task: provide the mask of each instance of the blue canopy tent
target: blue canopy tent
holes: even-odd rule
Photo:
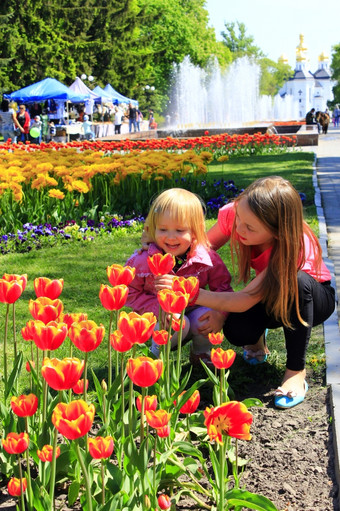
[[[76,102],[83,102],[91,96],[75,92],[57,80],[52,78],[47,78],[39,82],[38,82],[5,96],[10,100],[24,103],[41,102],[49,99]]]
[[[119,93],[109,84],[108,84],[104,87],[104,91],[111,97],[113,102],[116,100],[119,103],[124,103],[128,104],[131,103],[135,106],[138,107],[138,101],[128,98],[124,96]]]
[[[93,89],[93,92],[100,96],[102,99],[102,103],[108,102],[112,102],[112,99],[110,95],[103,89],[98,85]]]

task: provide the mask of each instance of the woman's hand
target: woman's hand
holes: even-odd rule
[[[225,315],[218,311],[214,310],[210,310],[201,315],[199,321],[203,323],[198,329],[201,334],[206,336],[210,333],[215,333],[220,332],[222,328],[226,319]]]

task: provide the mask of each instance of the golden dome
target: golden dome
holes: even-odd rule
[[[319,62],[323,62],[324,61],[329,60],[329,57],[325,51],[323,51],[319,56],[318,58]]]

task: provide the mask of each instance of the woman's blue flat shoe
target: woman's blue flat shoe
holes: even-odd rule
[[[256,366],[262,364],[266,362],[268,358],[268,353],[261,349],[257,351],[254,351],[250,349],[246,350],[248,349],[243,348],[243,357],[244,361],[250,365]],[[264,345],[266,348],[266,337],[268,332],[267,328],[264,333]]]
[[[280,387],[275,391],[274,396],[275,394],[274,401],[275,407],[283,409],[291,408],[303,402],[306,394],[308,390],[308,385],[305,380],[305,394],[300,396],[295,393],[291,391],[286,391]]]

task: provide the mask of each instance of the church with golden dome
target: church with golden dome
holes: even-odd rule
[[[318,58],[318,69],[313,73],[307,69],[308,61],[307,48],[304,41],[304,37],[301,33],[299,37],[300,42],[296,48],[296,64],[293,77],[286,82],[279,92],[281,97],[292,96],[295,104],[297,104],[298,115],[302,118],[305,117],[306,113],[313,108],[317,111],[325,111],[327,108],[327,101],[334,100],[332,89],[336,82],[332,80],[329,65],[329,57],[323,51]],[[279,61],[288,63],[285,57],[281,57]]]

